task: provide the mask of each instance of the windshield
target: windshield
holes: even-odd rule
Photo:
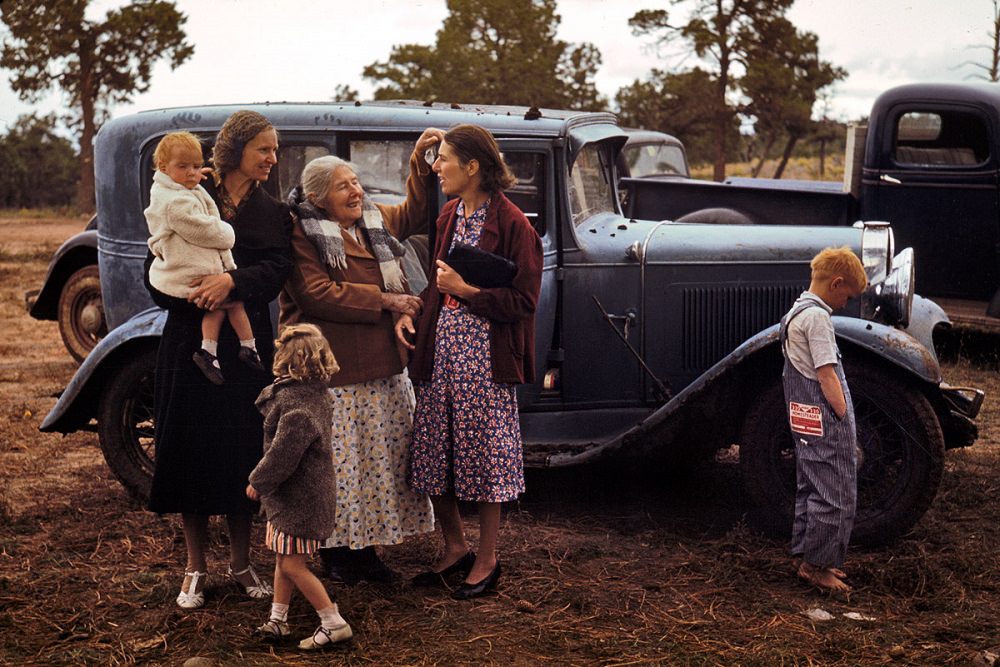
[[[658,143],[654,144],[629,144],[624,147],[623,152],[630,176],[634,178],[641,178],[651,176],[689,176],[688,170],[683,150],[677,146]]]
[[[585,220],[598,213],[616,213],[615,198],[607,147],[603,147],[599,144],[589,144],[583,148],[570,168],[569,180],[569,192],[574,225],[579,225]]]

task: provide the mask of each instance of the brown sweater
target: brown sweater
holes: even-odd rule
[[[336,505],[336,475],[331,452],[333,410],[329,393],[321,382],[278,381],[262,390],[255,404],[264,417],[264,434],[263,457],[249,476],[249,482],[261,494],[261,504],[271,524],[288,535],[304,538],[327,539],[335,529]]]
[[[381,308],[381,297],[384,287],[378,262],[368,247],[357,242],[351,233],[343,235],[347,265],[345,269],[331,268],[322,261],[315,246],[304,234],[300,222],[296,220],[292,235],[293,269],[279,299],[279,327],[305,322],[317,325],[328,341],[341,367],[331,380],[330,386],[340,386],[389,377],[401,373],[405,365],[405,350],[398,345],[393,329],[394,314]],[[427,207],[426,176],[430,170],[423,158],[414,153],[410,159],[410,174],[407,181],[407,200],[398,206],[375,205],[381,210],[386,231],[400,240],[427,231]]]

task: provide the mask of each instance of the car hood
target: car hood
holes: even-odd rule
[[[632,220],[612,215],[598,215],[591,218],[577,228],[577,237],[582,250],[594,261],[644,261],[648,263],[674,262],[723,264],[727,263],[774,262],[808,263],[821,249],[831,246],[848,246],[860,254],[863,231],[852,227],[813,227],[778,225],[731,225]]]

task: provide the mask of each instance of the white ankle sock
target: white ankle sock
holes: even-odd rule
[[[347,623],[340,614],[336,603],[335,603],[329,607],[316,611],[320,618],[322,627],[328,630],[331,630]]]
[[[214,340],[204,339],[202,341],[201,347],[208,352],[214,356],[217,356],[217,352],[218,342]]]
[[[286,622],[289,608],[289,604],[272,603],[269,620],[273,620],[282,622]]]
[[[252,338],[247,340],[240,340],[239,342],[241,347],[249,348],[256,351],[255,339]]]

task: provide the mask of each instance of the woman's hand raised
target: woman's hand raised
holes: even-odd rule
[[[423,158],[427,150],[435,146],[439,146],[444,139],[445,134],[441,129],[431,127],[424,130],[418,139],[415,145],[414,152]]]
[[[407,314],[403,314],[397,321],[394,327],[397,339],[407,348],[411,350],[415,349],[414,345],[411,341],[416,332],[413,323],[413,318]]]
[[[382,309],[403,314],[412,316],[418,314],[422,308],[422,301],[419,297],[407,294],[400,294],[383,292],[381,295],[381,301]]]

